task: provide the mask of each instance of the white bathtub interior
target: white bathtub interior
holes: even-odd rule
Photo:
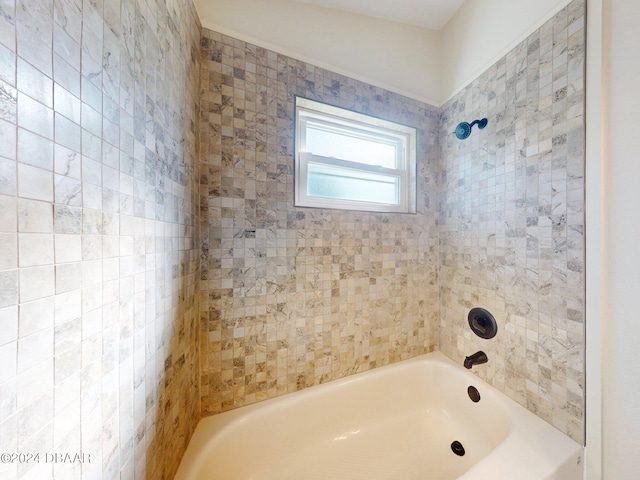
[[[429,354],[200,420],[175,480],[361,480],[427,480],[464,480],[579,480],[582,472],[580,445],[438,352]],[[471,384],[480,391],[481,400],[474,404],[466,390]],[[453,441],[459,441],[465,448],[464,456],[456,456],[450,447]]]

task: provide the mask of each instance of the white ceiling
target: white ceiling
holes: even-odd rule
[[[301,3],[314,4],[320,6],[338,9],[379,18],[420,26],[436,30],[441,30],[465,0],[294,0]]]

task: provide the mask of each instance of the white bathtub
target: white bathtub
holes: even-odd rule
[[[205,418],[199,422],[177,473],[176,480],[449,480],[578,480],[582,478],[582,447],[571,439],[439,353],[435,352],[221,414]],[[472,401],[466,391],[470,385],[476,386],[482,398],[477,404]],[[453,454],[451,443],[458,440],[465,449],[464,457]]]

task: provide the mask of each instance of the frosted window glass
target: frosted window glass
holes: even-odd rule
[[[306,151],[316,155],[335,158],[377,166],[389,168],[396,168],[396,146],[389,144],[350,135],[340,132],[328,131],[308,124],[306,132]]]
[[[350,200],[397,205],[399,201],[399,177],[373,174],[345,168],[313,164],[309,163],[308,170],[307,194],[314,197],[331,198],[345,200]]]

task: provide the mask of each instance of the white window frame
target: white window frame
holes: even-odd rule
[[[307,98],[295,96],[295,171],[294,176],[295,206],[383,212],[416,213],[416,142],[417,132],[415,128],[319,102]],[[353,169],[365,174],[380,174],[397,177],[399,182],[399,197],[397,203],[388,203],[319,197],[307,195],[308,170],[310,163],[327,167],[336,167]],[[306,127],[308,123],[330,130],[335,129],[343,133],[349,133],[358,138],[373,138],[396,146],[397,155],[395,168],[390,168],[317,155],[306,151]]]

